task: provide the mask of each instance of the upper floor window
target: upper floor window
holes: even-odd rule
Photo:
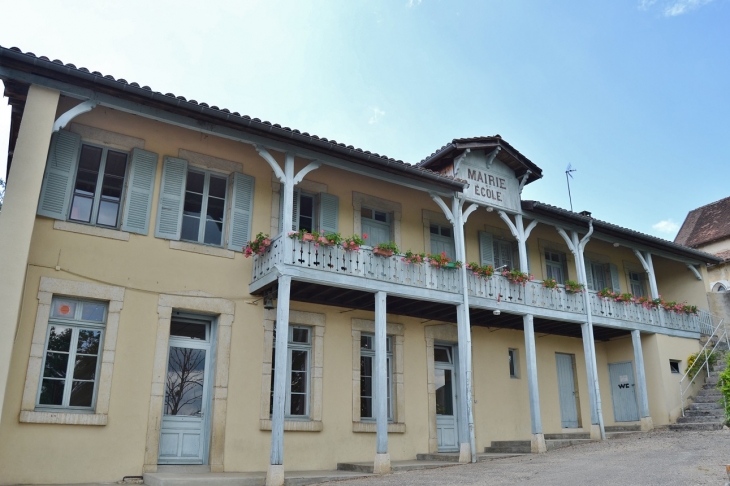
[[[546,272],[546,277],[549,279],[555,279],[558,284],[564,284],[566,279],[566,261],[565,254],[549,250],[545,250]]]
[[[497,239],[495,238],[493,242],[494,264],[495,269],[501,267],[505,270],[512,270],[514,267],[514,248],[512,243],[508,241]]]
[[[620,280],[618,267],[614,264],[605,262],[608,258],[604,256],[593,256],[592,259],[588,257],[584,257],[587,282],[587,286],[589,290],[600,291],[607,288],[615,292],[620,292]],[[597,261],[600,257],[603,261]]]
[[[628,274],[630,286],[630,290],[633,295],[638,297],[642,297],[646,296],[645,293],[643,281],[643,274],[637,272],[629,271]]]
[[[367,234],[369,236],[366,239],[367,244],[374,247],[381,243],[386,243],[392,240],[391,233],[391,226],[392,218],[390,213],[370,208],[361,207],[361,225],[363,235]]]
[[[451,226],[435,224],[430,224],[430,233],[431,253],[436,254],[445,253],[450,259],[455,260],[455,246],[453,234],[453,230]]]
[[[68,220],[116,228],[119,222],[122,197],[127,169],[128,154],[123,152],[84,143],[81,148],[69,216]]]
[[[374,344],[374,335],[362,333],[361,336],[361,348],[360,359],[361,363],[360,372],[360,415],[361,419],[375,419],[374,402],[376,395],[374,364],[375,357]],[[386,343],[387,403],[387,415],[389,420],[393,420],[392,391],[392,375],[393,371],[392,364],[392,347],[391,338],[387,336]]]
[[[52,136],[38,207],[37,214],[58,220],[62,220],[143,234],[148,233],[152,199],[159,155],[134,147],[129,153],[112,148],[83,142],[78,134],[61,129]]]
[[[223,245],[223,232],[228,179],[224,176],[207,171],[188,168],[182,223],[181,239],[189,241],[219,246]]]
[[[53,297],[44,350],[43,371],[38,392],[37,402],[38,408],[91,410],[95,404],[107,307],[104,303]]]

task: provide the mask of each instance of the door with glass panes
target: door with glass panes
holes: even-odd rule
[[[212,350],[212,321],[198,317],[175,313],[171,320],[166,377],[164,391],[163,415],[160,430],[159,453],[158,464],[206,464],[208,455],[211,402],[210,398],[211,378],[213,367]]]
[[[451,452],[459,450],[459,441],[457,411],[457,386],[455,366],[456,360],[455,355],[456,347],[451,345],[434,345],[434,360],[436,407],[436,423],[439,452]]]

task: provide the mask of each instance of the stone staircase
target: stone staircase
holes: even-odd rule
[[[545,434],[545,438],[546,446],[548,451],[560,448],[584,444],[591,442],[590,433],[561,433],[559,434]],[[491,441],[491,447],[485,447],[485,452],[494,454],[498,453],[505,454],[514,453],[527,454],[531,453],[531,442],[528,440],[514,440],[512,441]],[[605,426],[606,439],[617,439],[633,435],[642,434],[640,425],[628,425],[624,426]]]
[[[678,418],[675,424],[669,426],[670,430],[676,431],[697,430],[718,430],[723,428],[725,417],[723,401],[723,397],[721,393],[716,387],[719,378],[719,374],[726,368],[726,354],[720,357],[715,365],[713,370],[705,379],[705,383],[694,398],[689,407],[685,410],[684,415]]]

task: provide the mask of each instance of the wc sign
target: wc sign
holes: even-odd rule
[[[623,389],[627,389],[630,387],[628,376],[629,375],[620,375],[619,377],[619,381],[618,388]]]

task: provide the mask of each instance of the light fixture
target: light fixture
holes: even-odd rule
[[[274,303],[273,293],[268,293],[264,295],[263,299],[264,305],[264,309],[270,310],[275,308]]]
[[[612,244],[614,245],[613,246],[617,248],[621,245],[620,244],[616,242]]]
[[[493,212],[494,208],[490,206],[487,206],[486,209],[487,212]]]
[[[499,316],[501,313],[502,312],[498,309],[495,309],[493,312],[493,313],[495,316]]]

